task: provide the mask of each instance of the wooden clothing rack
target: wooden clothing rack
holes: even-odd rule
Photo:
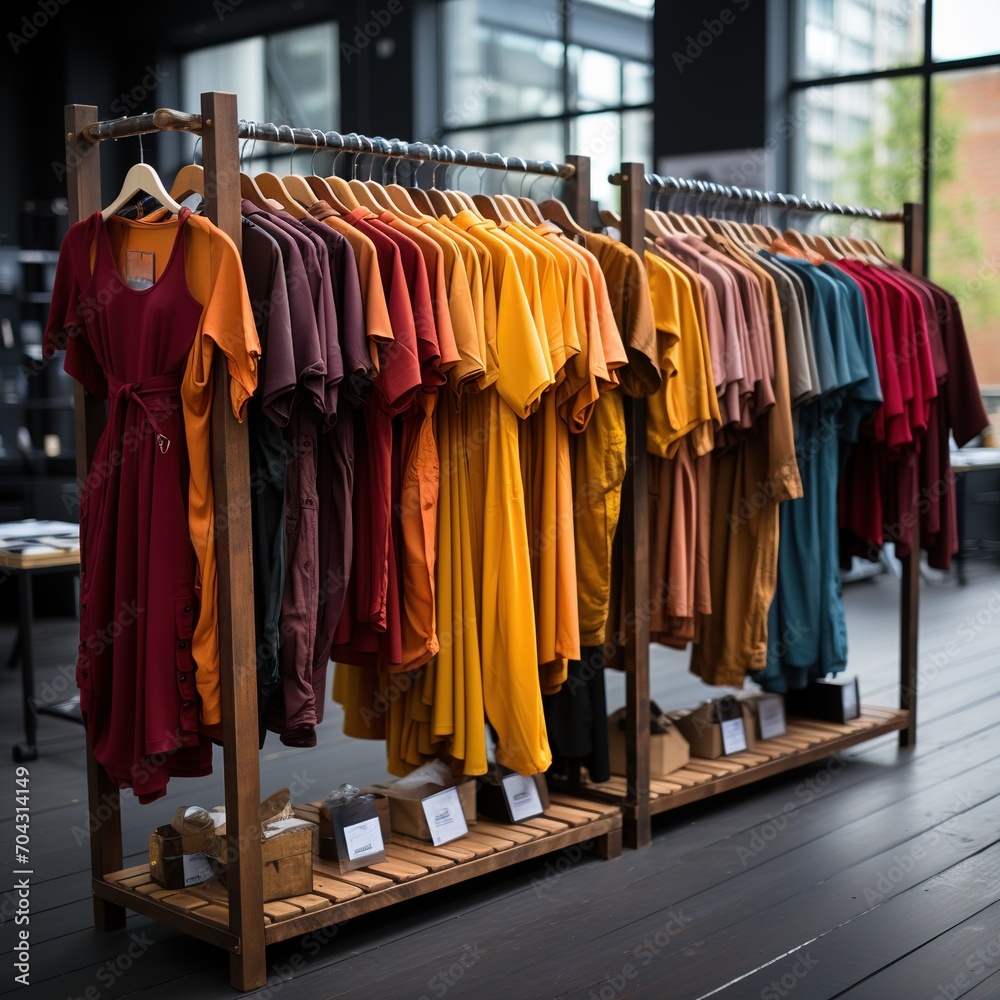
[[[148,863],[124,870],[119,791],[86,745],[95,925],[104,930],[124,928],[126,909],[137,911],[230,952],[231,985],[245,991],[266,984],[266,946],[531,858],[590,840],[603,858],[617,857],[621,849],[621,813],[618,806],[554,794],[545,815],[513,826],[480,821],[466,837],[439,847],[394,836],[385,861],[346,875],[314,857],[313,893],[274,903],[263,903],[262,858],[258,812],[260,795],[253,587],[247,426],[236,421],[229,408],[228,371],[217,354],[212,424],[213,480],[217,504],[228,511],[225,527],[217,524],[218,604],[225,796],[229,840],[237,845],[228,868],[228,886],[165,890],[151,881]],[[65,126],[70,222],[76,222],[101,209],[99,142],[168,128],[199,133],[203,139],[205,214],[241,248],[239,137],[249,135],[249,124],[238,119],[236,94],[214,92],[202,94],[200,116],[167,110],[101,123],[95,105],[68,105]],[[567,181],[566,202],[575,218],[591,218],[589,158],[571,156],[566,164],[504,159],[494,154],[467,154],[470,165],[560,177]],[[77,474],[84,483],[106,418],[103,403],[74,385]],[[456,163],[453,149],[381,141],[377,154],[442,163]],[[262,126],[257,137],[299,146],[316,146],[316,131]],[[371,152],[355,137],[322,132],[327,147]]]
[[[918,613],[919,605],[919,538],[916,524],[910,553],[902,558],[899,710],[862,706],[860,719],[843,725],[799,719],[789,720],[787,738],[756,744],[764,750],[726,756],[719,761],[693,760],[694,766],[656,781],[650,778],[649,618],[638,612],[625,616],[626,711],[626,773],[599,785],[584,786],[581,793],[622,804],[624,819],[624,843],[633,849],[649,845],[652,835],[652,816],[829,756],[855,744],[898,730],[900,747],[913,747],[916,738]],[[641,609],[648,596],[650,575],[645,400],[625,397],[628,466],[623,491],[621,525],[624,535],[624,580],[626,609]],[[901,222],[904,227],[904,266],[914,274],[923,275],[923,204],[907,203],[900,214],[888,215],[872,210],[767,194],[709,186],[709,194],[771,205],[796,212],[825,212],[886,222]],[[642,163],[627,162],[611,180],[622,187],[621,240],[642,257],[645,232],[644,212],[650,188],[705,193],[705,184],[645,175]]]

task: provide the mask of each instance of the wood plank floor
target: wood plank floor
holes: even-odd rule
[[[1000,997],[1000,565],[973,561],[966,588],[948,580],[922,583],[919,742],[913,751],[898,751],[895,736],[883,737],[812,765],[655,818],[653,846],[606,863],[575,848],[268,948],[268,986],[249,996],[325,1000],[329,998],[594,998],[643,997],[676,1000],[761,998],[888,1000]],[[4,951],[0,990],[43,1000],[140,996],[161,1000],[233,997],[223,953],[135,914],[121,933],[101,934],[92,930],[82,730],[44,715],[40,720],[42,757],[31,765],[31,987],[12,980],[14,782],[0,805],[0,924]],[[261,755],[262,792],[293,783],[298,801],[315,800],[340,781],[369,782],[385,777],[382,744],[344,738],[332,705],[315,750],[292,750],[270,740]],[[898,582],[885,576],[846,587],[852,668],[860,674],[863,702],[893,707],[897,698]],[[149,807],[125,800],[122,818],[127,867],[145,860],[149,830],[184,804],[212,805],[223,800],[220,757],[215,775],[171,784],[168,796]],[[37,642],[41,700],[56,701],[73,692],[74,621],[44,621]],[[686,656],[653,647],[653,696],[663,709],[692,705],[710,691],[686,672]],[[13,775],[8,748],[21,739],[18,674],[0,666],[0,713],[8,775]],[[622,679],[608,677],[610,707],[624,703]],[[6,661],[14,633],[0,628],[0,664]]]

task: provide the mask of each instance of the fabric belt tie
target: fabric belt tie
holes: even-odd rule
[[[146,397],[162,396],[166,394],[178,395],[181,387],[181,377],[177,375],[163,375],[150,377],[137,382],[125,382],[109,374],[108,383],[110,394],[117,399],[130,399],[140,407],[156,434],[156,443],[161,453],[165,454],[170,446],[170,439],[157,429],[158,416],[152,411],[146,401]]]

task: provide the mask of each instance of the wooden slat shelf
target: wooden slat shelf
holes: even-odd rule
[[[872,706],[862,706],[860,718],[844,724],[796,718],[789,718],[786,736],[766,741],[759,741],[748,751],[713,760],[693,757],[687,766],[662,778],[650,780],[649,810],[653,814],[664,812],[819,760],[857,744],[891,732],[905,729],[910,721],[908,711]],[[581,794],[621,804],[626,817],[633,817],[638,810],[624,776],[614,775],[607,782],[584,785]]]
[[[586,841],[594,841],[601,858],[610,859],[621,855],[622,814],[618,804],[591,801],[555,794],[546,815],[511,825],[481,818],[465,836],[440,847],[396,835],[386,849],[386,860],[341,876],[335,864],[313,857],[313,892],[264,904],[262,915],[267,945],[291,938],[493,871]],[[238,954],[241,941],[229,932],[228,890],[217,880],[183,890],[165,889],[152,882],[147,865],[140,865],[93,880],[94,895],[143,914]],[[296,808],[306,818],[316,813],[317,802]]]

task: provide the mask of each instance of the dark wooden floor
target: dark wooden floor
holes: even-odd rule
[[[656,819],[652,847],[607,863],[573,853],[539,860],[268,950],[269,984],[254,997],[351,998],[666,998],[895,1000],[1000,997],[1000,570],[995,563],[971,563],[969,586],[923,583],[919,744],[914,751],[898,752],[894,736],[863,744],[839,757]],[[32,765],[32,985],[26,989],[13,982],[11,892],[0,892],[3,938],[0,990],[36,999],[142,997],[155,1000],[231,997],[224,954],[135,915],[123,932],[100,934],[91,929],[83,743],[80,729],[42,717],[43,753]],[[860,674],[864,701],[896,704],[898,584],[886,576],[847,588],[852,664]],[[264,793],[296,780],[313,799],[345,779],[362,783],[384,775],[381,744],[346,740],[333,717],[322,727],[320,748],[297,752],[269,743],[260,761]],[[222,800],[221,773],[206,779],[172,782],[168,798],[145,808],[129,800],[122,811],[128,865],[143,860],[150,827],[168,820],[179,804],[212,805]],[[71,689],[74,622],[45,622],[40,637],[43,695]],[[708,690],[685,673],[685,657],[659,650],[654,653],[654,696],[662,707],[692,704]],[[17,674],[0,668],[3,754],[20,736]],[[12,779],[0,805],[0,886],[11,886],[14,789]],[[609,678],[611,707],[622,702],[620,677]],[[0,630],[0,657],[6,658],[13,633]]]

